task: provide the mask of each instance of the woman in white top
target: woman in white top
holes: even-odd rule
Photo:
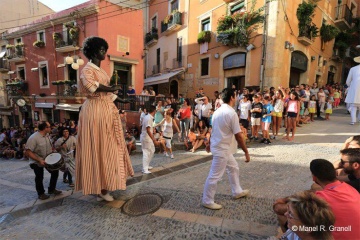
[[[173,135],[173,125],[176,128],[178,133],[181,134],[180,130],[175,120],[171,117],[171,113],[169,111],[165,111],[165,117],[161,122],[154,126],[156,127],[160,125],[164,126],[163,127],[163,131],[162,133],[165,140],[165,150],[164,154],[167,158],[169,156],[168,151],[169,151],[171,159],[175,158],[172,151],[171,142]]]
[[[275,139],[278,134],[282,121],[283,114],[284,108],[284,95],[281,89],[281,87],[279,87],[279,90],[275,92],[274,106],[274,110],[272,118],[272,126],[273,136],[270,138]]]

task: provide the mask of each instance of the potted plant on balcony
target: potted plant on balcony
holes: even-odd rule
[[[35,41],[33,44],[34,47],[43,48],[45,46],[45,42],[40,40],[39,41]]]
[[[217,32],[217,41],[222,43],[223,45],[239,47],[246,47],[249,43],[251,34],[257,31],[257,30],[261,25],[264,21],[264,16],[263,14],[264,8],[254,9],[256,5],[256,0],[253,0],[251,9],[247,12],[248,11],[241,11],[237,13],[230,16],[226,16],[219,19],[218,23]]]
[[[298,24],[299,30],[299,37],[306,37],[310,39],[315,38],[317,35],[318,30],[312,24],[312,19],[314,15],[316,4],[309,3],[305,2],[304,2],[300,4],[299,3],[296,14],[297,17],[299,22]]]
[[[168,15],[164,18],[163,23],[166,24],[167,24],[172,21],[173,15],[171,14],[169,15]]]
[[[15,47],[15,45],[9,44],[7,44],[6,47],[6,49],[10,49]]]
[[[204,42],[210,43],[211,39],[211,31],[201,31],[198,35],[198,37],[197,42],[200,44],[206,43]]]
[[[349,33],[345,32],[341,32],[336,36],[335,41],[334,48],[337,49],[338,49],[339,57],[344,59],[346,50],[350,47],[352,39],[352,35]]]
[[[62,34],[58,32],[54,32],[53,35],[53,39],[55,43],[56,48],[60,47],[64,45],[64,41],[62,37]]]
[[[320,29],[320,34],[322,41],[327,42],[331,41],[332,40],[340,33],[339,29],[331,25],[325,24],[324,23]]]

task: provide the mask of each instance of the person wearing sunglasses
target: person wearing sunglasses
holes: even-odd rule
[[[360,148],[347,148],[349,149],[344,149],[339,152],[341,153],[340,166],[342,167],[344,174],[336,177],[338,180],[343,181],[347,183],[353,187],[360,193]]]

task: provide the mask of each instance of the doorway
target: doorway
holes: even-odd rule
[[[113,85],[118,84],[116,85],[121,85],[122,89],[123,90],[118,92],[120,93],[118,95],[123,98],[124,97],[126,96],[126,91],[128,90],[128,86],[131,85],[131,65],[129,65],[118,63],[114,63],[114,70],[113,75],[111,79],[111,84]]]
[[[296,86],[297,85],[299,85],[300,81],[300,76],[301,72],[298,70],[294,68],[291,68],[290,75],[289,87],[292,88]]]
[[[174,98],[178,98],[178,82],[176,80],[172,80],[170,84],[170,94],[173,94]]]
[[[237,76],[233,77],[228,77],[227,80],[227,87],[231,88],[234,84],[236,88],[238,90],[239,90],[243,89],[245,86],[245,76]]]

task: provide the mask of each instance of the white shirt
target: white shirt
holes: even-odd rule
[[[5,133],[1,133],[0,136],[0,143],[3,142],[6,137]]]
[[[212,104],[210,103],[206,104],[201,101],[201,100],[194,99],[197,104],[201,104],[201,105],[198,109],[198,116],[200,120],[202,117],[206,117],[206,118],[210,117],[210,111],[212,108]],[[202,105],[201,103],[202,102]]]
[[[142,124],[142,129],[140,137],[141,142],[142,141],[152,141],[152,140],[148,134],[147,131],[147,127],[150,127],[150,131],[152,134],[153,130],[153,121],[154,117],[149,113],[144,117]]]
[[[250,101],[245,102],[241,101],[240,102],[238,109],[240,112],[240,119],[248,119],[249,115],[249,111],[251,110],[251,105]]]
[[[316,101],[318,99],[318,95],[317,95],[319,91],[319,88],[315,88],[314,90],[314,88],[310,88],[310,93],[311,95],[315,95]]]
[[[232,107],[225,103],[224,102],[218,110],[214,112],[212,119],[212,127],[211,142],[210,140],[211,146],[211,151],[213,155],[233,154],[237,152],[237,142],[234,135],[241,132],[238,116],[235,111]]]

